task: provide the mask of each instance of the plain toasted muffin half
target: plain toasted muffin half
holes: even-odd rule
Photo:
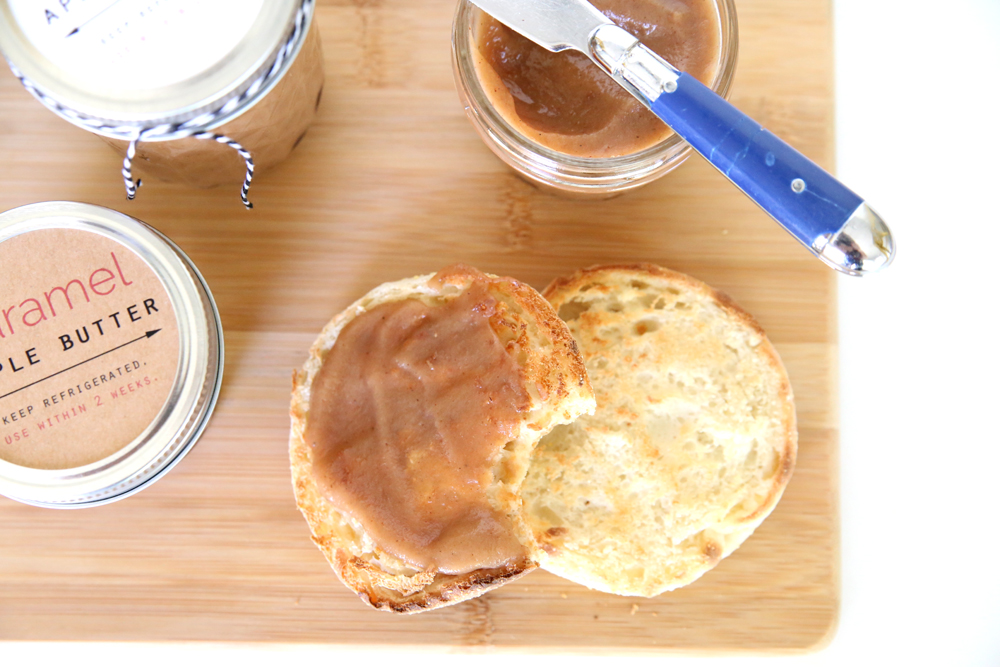
[[[734,551],[775,507],[793,471],[797,448],[796,419],[791,386],[779,357],[759,325],[725,295],[688,276],[648,264],[594,267],[554,281],[543,293],[570,328],[582,352],[597,400],[597,413],[555,428],[535,449],[521,493],[531,529],[540,547],[541,568],[594,589],[623,595],[652,596],[691,583]]]
[[[474,598],[536,568],[536,547],[523,515],[519,492],[533,447],[550,429],[594,410],[594,399],[583,362],[568,328],[548,302],[530,286],[457,264],[438,273],[380,285],[333,318],[317,338],[302,369],[294,374],[291,407],[290,461],[296,501],[310,528],[313,540],[344,584],[374,608],[400,613],[421,612]],[[472,545],[469,556],[461,549],[481,538],[502,545],[481,563],[474,562],[483,545]],[[478,367],[487,357],[509,370],[488,381],[490,371]],[[507,415],[499,436],[491,430],[498,415]],[[338,376],[332,381],[323,378],[326,363]],[[475,500],[467,511],[455,494]],[[476,336],[464,336],[462,326],[478,327]],[[507,409],[512,401],[518,404],[514,414]],[[450,317],[461,325],[445,327]]]

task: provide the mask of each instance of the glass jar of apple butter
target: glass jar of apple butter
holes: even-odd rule
[[[38,100],[64,119],[102,137],[124,156],[123,174],[129,199],[133,197],[142,175],[204,188],[245,179],[242,197],[247,206],[246,192],[255,169],[266,169],[285,159],[303,136],[315,115],[324,80],[320,40],[313,18],[315,0],[113,0],[41,3],[30,0],[0,0],[0,48],[15,74]]]
[[[521,175],[562,195],[611,196],[643,185],[678,167],[692,150],[673,131],[581,53],[570,51],[552,53],[507,28],[466,0],[460,0],[453,26],[453,67],[459,93],[471,121],[490,149]],[[737,59],[738,34],[734,0],[593,0],[593,4],[614,22],[630,32],[674,66],[693,75],[722,96],[728,95]]]

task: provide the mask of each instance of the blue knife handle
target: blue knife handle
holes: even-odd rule
[[[811,248],[819,237],[834,235],[864,201],[817,165],[740,111],[688,74],[680,72],[674,92],[664,92],[651,102],[650,108],[681,137],[733,182],[804,245]]]

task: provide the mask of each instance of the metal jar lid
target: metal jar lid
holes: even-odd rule
[[[287,70],[301,46],[313,12],[314,0],[146,0],[139,2],[116,0],[38,3],[33,0],[0,0],[0,49],[23,84],[48,107],[74,124],[107,137],[131,140],[141,131],[145,142],[184,137],[229,122],[266,94]]]
[[[0,214],[0,260],[4,265],[0,285],[0,494],[21,502],[45,507],[76,508],[113,502],[141,490],[170,470],[193,446],[205,428],[217,400],[223,371],[223,341],[219,315],[208,287],[194,265],[168,238],[138,220],[102,207],[70,202],[49,202],[26,206]]]

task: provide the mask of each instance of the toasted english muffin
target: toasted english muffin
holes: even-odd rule
[[[343,582],[374,608],[401,613],[414,613],[453,604],[482,594],[536,568],[536,548],[522,515],[519,491],[532,449],[547,431],[594,409],[594,399],[581,356],[570,333],[548,302],[530,287],[512,279],[486,275],[460,264],[437,273],[380,285],[331,320],[315,341],[304,367],[294,374],[291,407],[290,461],[296,502],[308,523],[314,541]],[[311,409],[319,422],[339,398],[335,393],[312,405],[314,387],[329,387],[316,378],[340,338],[353,340],[344,329],[367,313],[385,313],[385,303],[417,308],[412,299],[435,309],[443,307],[476,288],[491,296],[489,328],[517,367],[518,395],[525,398],[509,442],[488,447],[484,493],[490,508],[499,515],[524,551],[514,560],[449,573],[430,565],[415,567],[414,560],[372,538],[387,527],[368,519],[358,520],[369,508],[336,504],[331,498],[341,498],[339,484],[351,484],[350,475],[332,476],[329,483],[321,466],[314,470],[314,461],[325,461],[321,443],[307,441],[307,432],[319,439],[310,428]],[[433,488],[435,467],[413,474],[415,512],[435,512],[436,502],[447,503],[447,492]],[[425,447],[409,441],[399,470],[353,471],[352,475],[411,475],[409,465],[438,451],[432,442]],[[396,411],[412,411],[410,407],[387,405],[372,427],[381,430]],[[483,403],[481,416],[476,408],[456,419],[491,420],[490,407]],[[401,334],[401,350],[418,336],[420,328],[414,324],[414,333]],[[449,369],[476,378],[479,369]],[[425,362],[432,367],[437,354],[424,337],[432,349]],[[368,338],[381,336],[379,328],[373,328]],[[451,474],[450,468],[441,468],[441,474]],[[399,489],[387,487],[386,493],[396,493]],[[396,517],[389,516],[384,523],[392,524]],[[386,443],[391,459],[393,443]],[[456,346],[453,339],[440,345]],[[432,396],[453,395],[439,392]]]
[[[555,281],[543,292],[569,326],[582,351],[597,400],[597,412],[551,431],[535,449],[521,493],[531,529],[540,546],[541,568],[594,589],[623,595],[652,596],[691,583],[735,550],[775,507],[792,473],[797,449],[796,421],[791,387],[779,357],[756,322],[727,297],[691,277],[650,265],[595,267]]]

